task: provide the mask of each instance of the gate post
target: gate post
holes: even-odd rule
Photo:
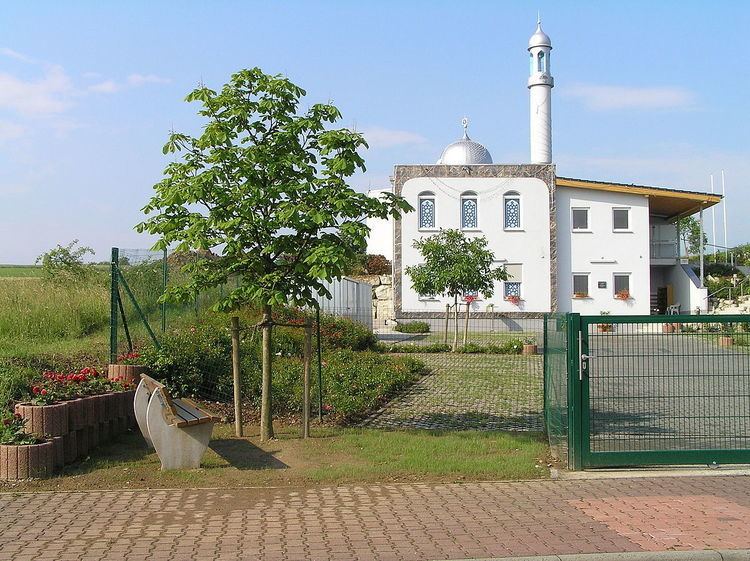
[[[119,249],[114,246],[111,250],[111,276],[110,309],[110,364],[117,364],[118,328],[118,310],[119,288],[118,284],[119,276]]]
[[[567,324],[568,400],[568,465],[571,470],[582,470],[582,423],[583,407],[581,387],[580,368],[581,319],[579,313],[569,313]]]

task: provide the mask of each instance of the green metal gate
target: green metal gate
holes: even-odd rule
[[[582,316],[568,313],[568,417],[570,422],[568,459],[571,468],[648,465],[750,463],[750,315],[717,316],[702,315],[644,316]]]
[[[580,393],[580,467],[674,464],[718,464],[750,462],[750,346],[750,316],[680,316],[581,316],[578,334],[578,385]]]

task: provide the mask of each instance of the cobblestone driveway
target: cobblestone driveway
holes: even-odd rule
[[[543,385],[542,356],[444,353],[425,353],[412,355],[427,363],[432,372],[364,422],[365,426],[387,428],[502,430],[543,431]]]
[[[574,553],[750,548],[750,479],[742,476],[495,483],[378,485],[295,489],[94,491],[67,493],[0,493],[0,561],[48,560],[174,561],[291,560],[334,561],[371,560],[412,561]]]

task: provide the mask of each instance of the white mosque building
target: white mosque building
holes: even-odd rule
[[[474,301],[471,310],[480,315],[486,313],[524,317],[552,311],[575,312],[591,315],[664,313],[669,306],[685,314],[707,309],[707,292],[694,270],[681,260],[676,222],[680,217],[692,215],[721,201],[718,195],[661,187],[627,184],[557,176],[552,155],[551,96],[554,85],[550,62],[552,43],[539,24],[529,41],[530,75],[528,81],[530,97],[530,164],[495,164],[487,148],[469,138],[465,119],[463,137],[445,148],[436,164],[395,165],[391,191],[404,197],[416,210],[393,221],[372,220],[368,252],[382,254],[393,261],[393,298],[395,319],[427,317],[443,312],[452,299],[444,295],[418,295],[404,269],[420,262],[420,255],[413,245],[414,240],[435,234],[442,229],[459,229],[471,236],[485,236],[499,264],[507,269],[509,280],[498,282],[493,297]],[[371,191],[372,197],[387,190]]]

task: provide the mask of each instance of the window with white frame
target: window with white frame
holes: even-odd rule
[[[613,231],[630,231],[629,218],[629,208],[613,208]]]
[[[461,195],[461,229],[478,229],[478,202],[476,193],[471,192],[467,192]]]
[[[504,229],[511,230],[521,229],[521,198],[519,193],[515,192],[509,192],[504,195]]]
[[[431,192],[424,192],[419,195],[418,204],[418,214],[419,230],[426,230],[435,229],[436,220],[435,213],[435,195]]]
[[[573,275],[573,293],[574,297],[581,298],[585,298],[589,296],[589,273],[578,273]]]
[[[589,231],[589,208],[572,208],[572,231]]]
[[[503,284],[503,294],[505,299],[513,299],[515,298],[520,299],[522,295],[522,264],[508,264],[504,266],[507,277]]]
[[[630,273],[616,273],[613,277],[613,288],[615,297],[623,299],[626,299],[630,297]]]
[[[538,52],[538,66],[537,68],[538,72],[544,72],[545,70],[545,56],[543,51]]]

